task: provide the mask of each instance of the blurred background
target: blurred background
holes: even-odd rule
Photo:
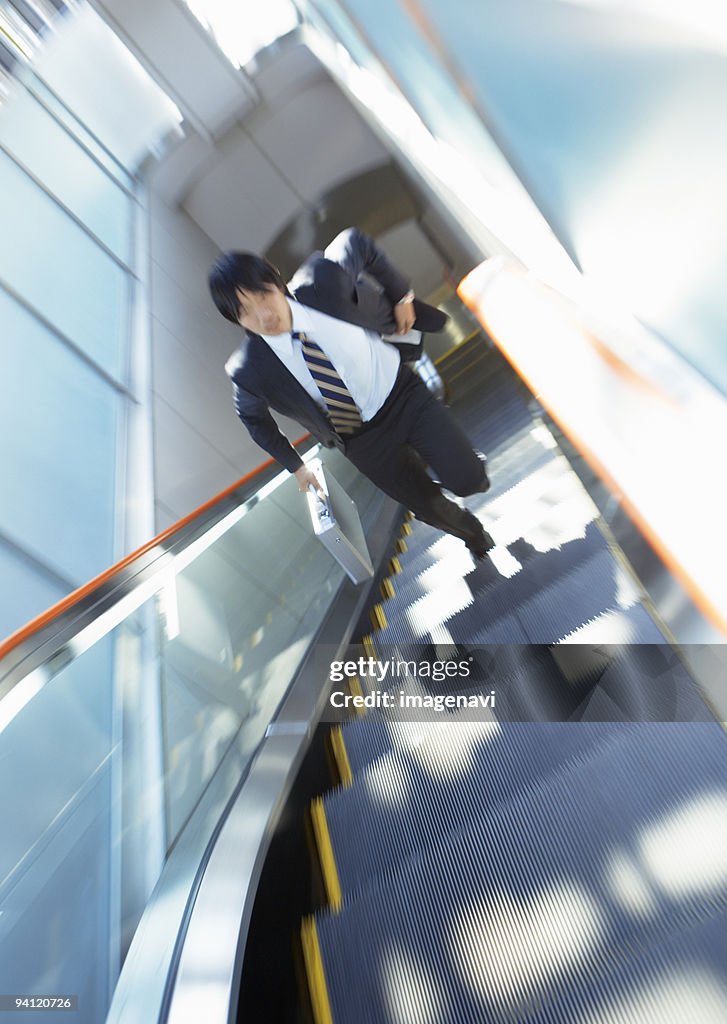
[[[315,645],[349,641],[321,630],[335,604],[353,619],[364,612],[301,528],[293,489],[258,474],[249,505],[219,505],[217,548],[192,520],[173,568],[164,534],[266,460],[236,419],[223,366],[241,337],[212,307],[205,278],[220,249],[262,252],[289,277],[304,258],[351,224],[371,234],[422,296],[451,314],[446,332],[426,339],[427,351],[466,410],[471,431],[519,404],[536,459],[557,449],[581,481],[577,493],[557,466],[546,474],[558,497],[527,485],[531,449],[511,447],[485,515],[503,552],[496,583],[516,576],[534,553],[555,559],[576,539],[593,544],[595,519],[609,533],[609,598],[595,611],[572,590],[554,591],[533,612],[533,634],[512,614],[503,633],[478,634],[491,610],[456,630],[450,621],[471,598],[453,587],[403,617],[419,639],[541,644],[677,643],[713,707],[725,717],[722,648],[727,633],[725,431],[727,427],[727,202],[727,59],[727,14],[716,0],[407,0],[0,0],[0,634],[7,673],[0,673],[0,757],[20,783],[1,794],[0,910],[0,990],[81,991],[80,1022],[218,1019],[204,1003],[204,956],[237,949],[239,917],[230,934],[206,927],[188,975],[175,937],[195,901],[208,848],[263,743],[290,788],[321,705],[318,690],[276,724],[274,716]],[[25,625],[146,544],[147,562],[122,563],[108,586],[136,581],[128,618],[102,589],[69,606],[77,623]],[[330,467],[355,498],[381,564],[389,560],[379,498],[334,458]],[[567,715],[582,707],[594,662],[571,664],[561,651],[554,660],[573,688]],[[250,849],[248,919],[274,814]],[[201,1001],[175,1004],[175,971]],[[265,556],[272,544],[281,564],[306,566],[295,578]],[[159,969],[143,944],[158,926]],[[565,609],[558,626],[544,626],[546,606]],[[434,594],[438,569],[433,570],[416,598]],[[639,577],[638,599],[620,569]],[[243,824],[231,849],[246,848]],[[302,429],[279,420],[292,440]],[[457,588],[471,568],[456,565]]]
[[[470,4],[346,2],[241,4],[162,2],[3,2],[0,11],[2,238],[0,261],[3,501],[0,510],[0,635],[9,633],[262,461],[233,416],[222,367],[239,334],[216,316],[206,293],[206,270],[220,249],[236,247],[265,253],[287,273],[349,223],[370,232],[411,276],[418,292],[455,309],[451,334],[432,340],[434,358],[471,332],[473,324],[451,296],[462,275],[487,256],[506,255],[616,328],[638,321],[669,351],[673,375],[686,363],[723,394],[727,383],[724,289],[727,237],[722,189],[727,167],[727,143],[719,127],[727,102],[724,23],[716,5],[521,0]],[[637,363],[640,355],[633,340],[624,343]]]

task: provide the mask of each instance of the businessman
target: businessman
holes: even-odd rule
[[[256,443],[296,476],[301,491],[319,484],[271,417],[270,409],[297,420],[326,447],[337,447],[383,491],[412,511],[418,519],[463,540],[475,558],[483,558],[495,543],[476,517],[442,494],[442,487],[462,497],[489,488],[483,457],[476,453],[450,411],[436,400],[404,360],[421,352],[421,333],[440,331],[448,319],[443,312],[416,299],[406,278],[397,271],[370,237],[353,227],[339,234],[324,252],[311,255],[286,285],[276,268],[263,258],[249,253],[229,252],[219,258],[210,271],[209,286],[216,307],[226,319],[243,327],[247,335],[240,349],[231,356],[225,368],[232,381],[236,411]],[[379,288],[362,278],[362,273],[377,281]],[[439,484],[426,472],[429,465]]]

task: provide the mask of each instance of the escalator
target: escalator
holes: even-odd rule
[[[449,724],[377,726],[358,722],[343,732],[353,785],[328,794],[318,814],[325,822],[322,860],[340,888],[338,906],[304,923],[303,938],[317,1020],[372,1024],[537,1021],[679,1022],[690,1019],[709,1024],[723,1020],[727,1003],[727,880],[725,847],[727,740],[717,723]]]
[[[284,988],[289,938],[284,914],[280,930],[255,958],[263,892],[304,876],[293,845],[276,852],[276,837],[314,792],[326,792],[323,772],[310,770],[311,750],[341,715],[322,680],[334,661],[366,657],[376,663],[417,667],[384,684],[361,672],[349,692],[363,699],[386,690],[399,709],[387,717],[377,712],[341,722],[332,733],[341,784],[314,803],[314,826],[326,900],[302,898],[303,949],[315,1021],[678,1020],[674,1006],[709,1022],[716,1006],[724,1017],[727,750],[725,736],[546,421],[500,357],[480,336],[456,350],[441,365],[456,413],[487,458],[493,487],[468,502],[498,543],[490,558],[475,564],[461,543],[407,517],[336,453],[322,453],[328,469],[357,501],[375,566],[377,590],[353,587],[302,524],[302,499],[289,477],[269,468],[147,547],[15,642],[4,645],[0,676],[0,754],[18,770],[33,756],[35,771],[17,774],[22,800],[7,801],[5,821],[16,829],[0,882],[1,988],[79,993],[77,1022],[303,1020],[301,1005],[274,1005],[274,987]],[[32,736],[66,729],[66,745],[37,747]],[[33,932],[52,916],[53,934],[31,955]],[[696,1015],[692,976],[702,978],[704,1018]],[[435,665],[467,664],[458,679],[431,671]],[[83,929],[73,908],[87,900]]]
[[[542,418],[530,408],[528,398],[502,359],[476,339],[458,351],[447,371],[450,394],[459,418],[476,447],[487,453],[492,486],[486,494],[467,498],[467,505],[482,521],[498,545],[489,558],[474,567],[459,544],[416,522],[400,561],[404,576],[392,582],[396,593],[384,605],[386,625],[375,634],[378,645],[420,641],[428,636],[479,644],[587,643],[590,634],[624,643],[663,643],[666,638],[650,611],[648,601],[610,537],[607,528]]]
[[[315,1023],[376,1024],[538,1021],[716,1022],[727,1010],[727,740],[667,637],[667,633],[546,427],[503,367],[479,345],[460,352],[447,377],[460,416],[478,445],[490,455],[492,491],[469,502],[499,544],[489,562],[475,566],[456,546],[415,521],[405,526],[383,601],[371,610],[375,630],[362,638],[364,650],[383,663],[413,667],[383,688],[392,698],[383,711],[377,678],[357,678],[356,692],[379,695],[377,708],[336,728],[333,745],[341,784],[314,801],[310,812],[329,906],[303,922],[301,938]],[[458,665],[468,659],[466,678],[432,679],[431,663]],[[477,709],[477,695],[494,697],[492,710]]]

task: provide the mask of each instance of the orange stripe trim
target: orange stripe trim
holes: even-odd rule
[[[211,499],[206,502],[120,561],[62,599],[8,637],[0,646],[0,660],[34,634],[38,632],[52,621],[137,560],[157,546],[167,541],[192,521],[201,516],[274,463],[272,457]],[[292,443],[297,447],[312,435],[307,433]]]
[[[505,339],[498,336],[483,309],[478,298],[470,295],[459,283],[457,293],[464,303],[477,318],[512,367],[533,393],[590,466],[612,492],[618,495],[620,503],[649,544],[680,583],[699,610],[721,631],[727,635],[727,619],[723,609],[715,604],[656,532],[650,523],[613,477],[593,450],[583,440],[574,426],[562,418],[552,400],[541,392],[528,372],[509,351]],[[641,376],[618,357],[613,362],[628,367],[629,378],[636,377],[641,381]],[[600,341],[596,349],[600,354],[604,346]],[[590,341],[595,340],[591,334]]]

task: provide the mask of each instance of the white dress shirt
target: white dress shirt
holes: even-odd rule
[[[289,299],[292,315],[293,331],[302,332],[319,345],[334,366],[360,410],[362,421],[370,421],[384,404],[394,385],[400,365],[399,352],[376,333],[338,319]],[[325,410],[326,404],[303,358],[300,341],[292,338],[291,333],[287,332],[279,335],[260,335],[311,396]]]

